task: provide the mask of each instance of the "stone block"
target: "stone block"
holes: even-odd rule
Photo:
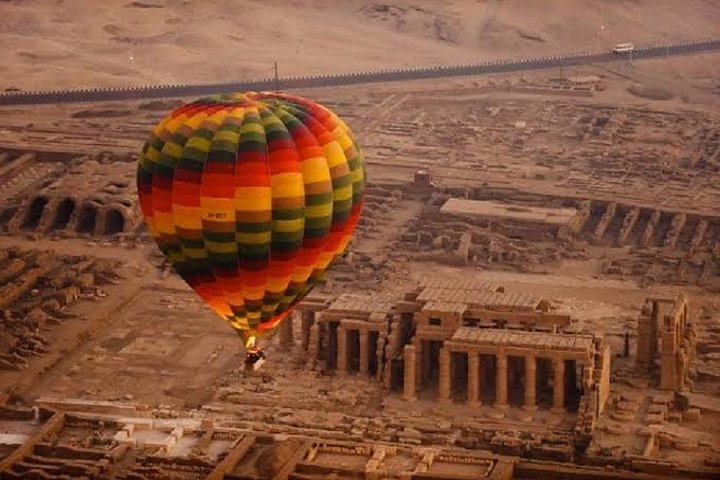
[[[670,412],[667,417],[667,418],[669,422],[678,423],[678,424],[682,422],[682,413],[678,412]]]
[[[616,411],[611,414],[611,418],[618,421],[623,422],[628,422],[633,420],[635,416],[635,412],[620,411]]]
[[[672,394],[660,394],[652,396],[651,401],[652,404],[661,405],[666,405],[666,406],[672,402]]]
[[[643,418],[643,423],[646,425],[660,424],[664,423],[665,420],[664,415],[660,414],[648,414]]]
[[[691,408],[689,409],[683,413],[683,421],[688,422],[699,422],[700,420],[700,410],[696,408]]]
[[[609,423],[603,426],[602,430],[610,435],[624,435],[628,433],[628,428],[624,425],[620,423]]]
[[[673,436],[669,434],[664,432],[657,433],[657,441],[661,449],[662,448],[672,448],[675,440]]]
[[[698,443],[696,441],[689,439],[684,439],[678,438],[673,440],[673,447],[678,450],[685,451],[689,451],[694,450],[698,447]]]
[[[650,404],[647,409],[648,414],[656,414],[661,415],[664,417],[668,416],[667,415],[668,410],[667,405],[663,404]]]
[[[616,406],[616,410],[619,412],[626,412],[633,413],[637,412],[638,408],[638,404],[634,402],[630,401],[626,401],[624,400],[619,402],[618,402]]]

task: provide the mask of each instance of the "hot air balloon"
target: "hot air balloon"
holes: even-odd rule
[[[137,172],[138,196],[149,232],[175,270],[205,302],[239,334],[246,348],[246,361],[253,364],[265,356],[256,344],[259,338],[279,325],[322,278],[327,268],[347,247],[362,210],[365,182],[365,168],[362,153],[347,125],[326,107],[300,97],[276,93],[251,92],[207,97],[177,108],[156,126],[142,149]]]

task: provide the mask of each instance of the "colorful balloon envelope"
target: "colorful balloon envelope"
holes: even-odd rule
[[[331,262],[346,249],[361,214],[365,184],[365,168],[362,153],[345,123],[326,107],[302,98],[283,94],[250,92],[204,98],[176,109],[156,126],[143,148],[137,171],[139,201],[150,233],[176,271],[218,315],[239,333],[248,348],[253,347],[257,338],[276,327],[322,278]]]

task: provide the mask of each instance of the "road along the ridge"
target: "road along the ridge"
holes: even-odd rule
[[[683,55],[720,50],[720,38],[709,39],[635,48],[632,53],[616,54],[608,51],[579,53],[528,59],[508,59],[464,65],[411,68],[345,74],[295,77],[282,78],[277,81],[272,78],[220,84],[188,85],[170,85],[58,91],[24,92],[0,92],[0,105],[25,105],[148,99],[182,97],[194,97],[242,91],[264,91],[278,88],[283,90],[399,81],[512,72],[563,67],[617,61],[643,60],[673,55]]]

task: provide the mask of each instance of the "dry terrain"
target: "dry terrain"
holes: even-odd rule
[[[210,0],[199,2],[172,0],[113,0],[93,3],[80,0],[12,0],[0,2],[0,38],[4,47],[0,53],[0,89],[16,88],[30,90],[229,81],[270,76],[276,60],[282,75],[328,74],[405,66],[464,64],[484,60],[525,56],[533,57],[572,51],[607,50],[617,42],[660,43],[718,36],[720,32],[720,8],[710,0],[639,0],[607,3],[590,0],[559,0],[531,2],[520,0],[377,1],[337,0]]]
[[[347,257],[336,262],[325,284],[312,293],[328,303],[352,294],[399,304],[426,279],[475,280],[501,285],[508,296],[540,298],[550,314],[570,318],[565,334],[603,336],[612,351],[610,391],[605,411],[594,420],[591,441],[577,454],[577,431],[586,412],[528,411],[513,404],[506,411],[489,404],[468,407],[458,395],[451,402],[437,403],[439,387],[425,388],[411,404],[397,385],[380,377],[341,373],[320,340],[311,348],[303,320],[295,319],[292,338],[270,338],[266,365],[253,375],[242,370],[243,353],[237,337],[206,308],[166,264],[146,232],[138,210],[134,181],[135,160],[149,129],[170,109],[188,99],[0,108],[0,398],[15,406],[0,409],[0,461],[12,458],[15,473],[41,463],[46,472],[66,461],[76,472],[108,467],[114,478],[210,478],[320,478],[427,472],[428,478],[471,478],[492,470],[492,478],[540,478],[542,468],[573,469],[571,458],[601,472],[632,466],[636,471],[685,472],[681,478],[711,478],[719,472],[720,306],[720,53],[628,64],[624,61],[553,71],[297,91],[334,109],[354,129],[366,153],[369,182],[364,213]],[[136,2],[13,1],[0,3],[0,78],[3,88],[40,89],[149,83],[210,82],[265,75],[275,59],[286,74],[350,71],[395,66],[398,48],[413,45],[401,62],[408,65],[438,64],[595,48],[594,27],[607,24],[597,42],[606,47],[621,38],[641,43],[720,34],[720,8],[708,1],[672,2],[617,2],[612,7],[589,1],[499,2],[394,2],[281,1],[196,2],[145,0]],[[657,377],[636,368],[641,310],[647,298],[675,299],[683,291],[689,300],[694,350],[685,391],[661,390]],[[20,456],[16,447],[32,440],[34,447]],[[386,359],[387,372],[400,362],[401,356]],[[53,416],[54,409],[76,411],[64,417]],[[388,311],[387,331],[399,323]],[[532,463],[548,457],[563,463]]]

